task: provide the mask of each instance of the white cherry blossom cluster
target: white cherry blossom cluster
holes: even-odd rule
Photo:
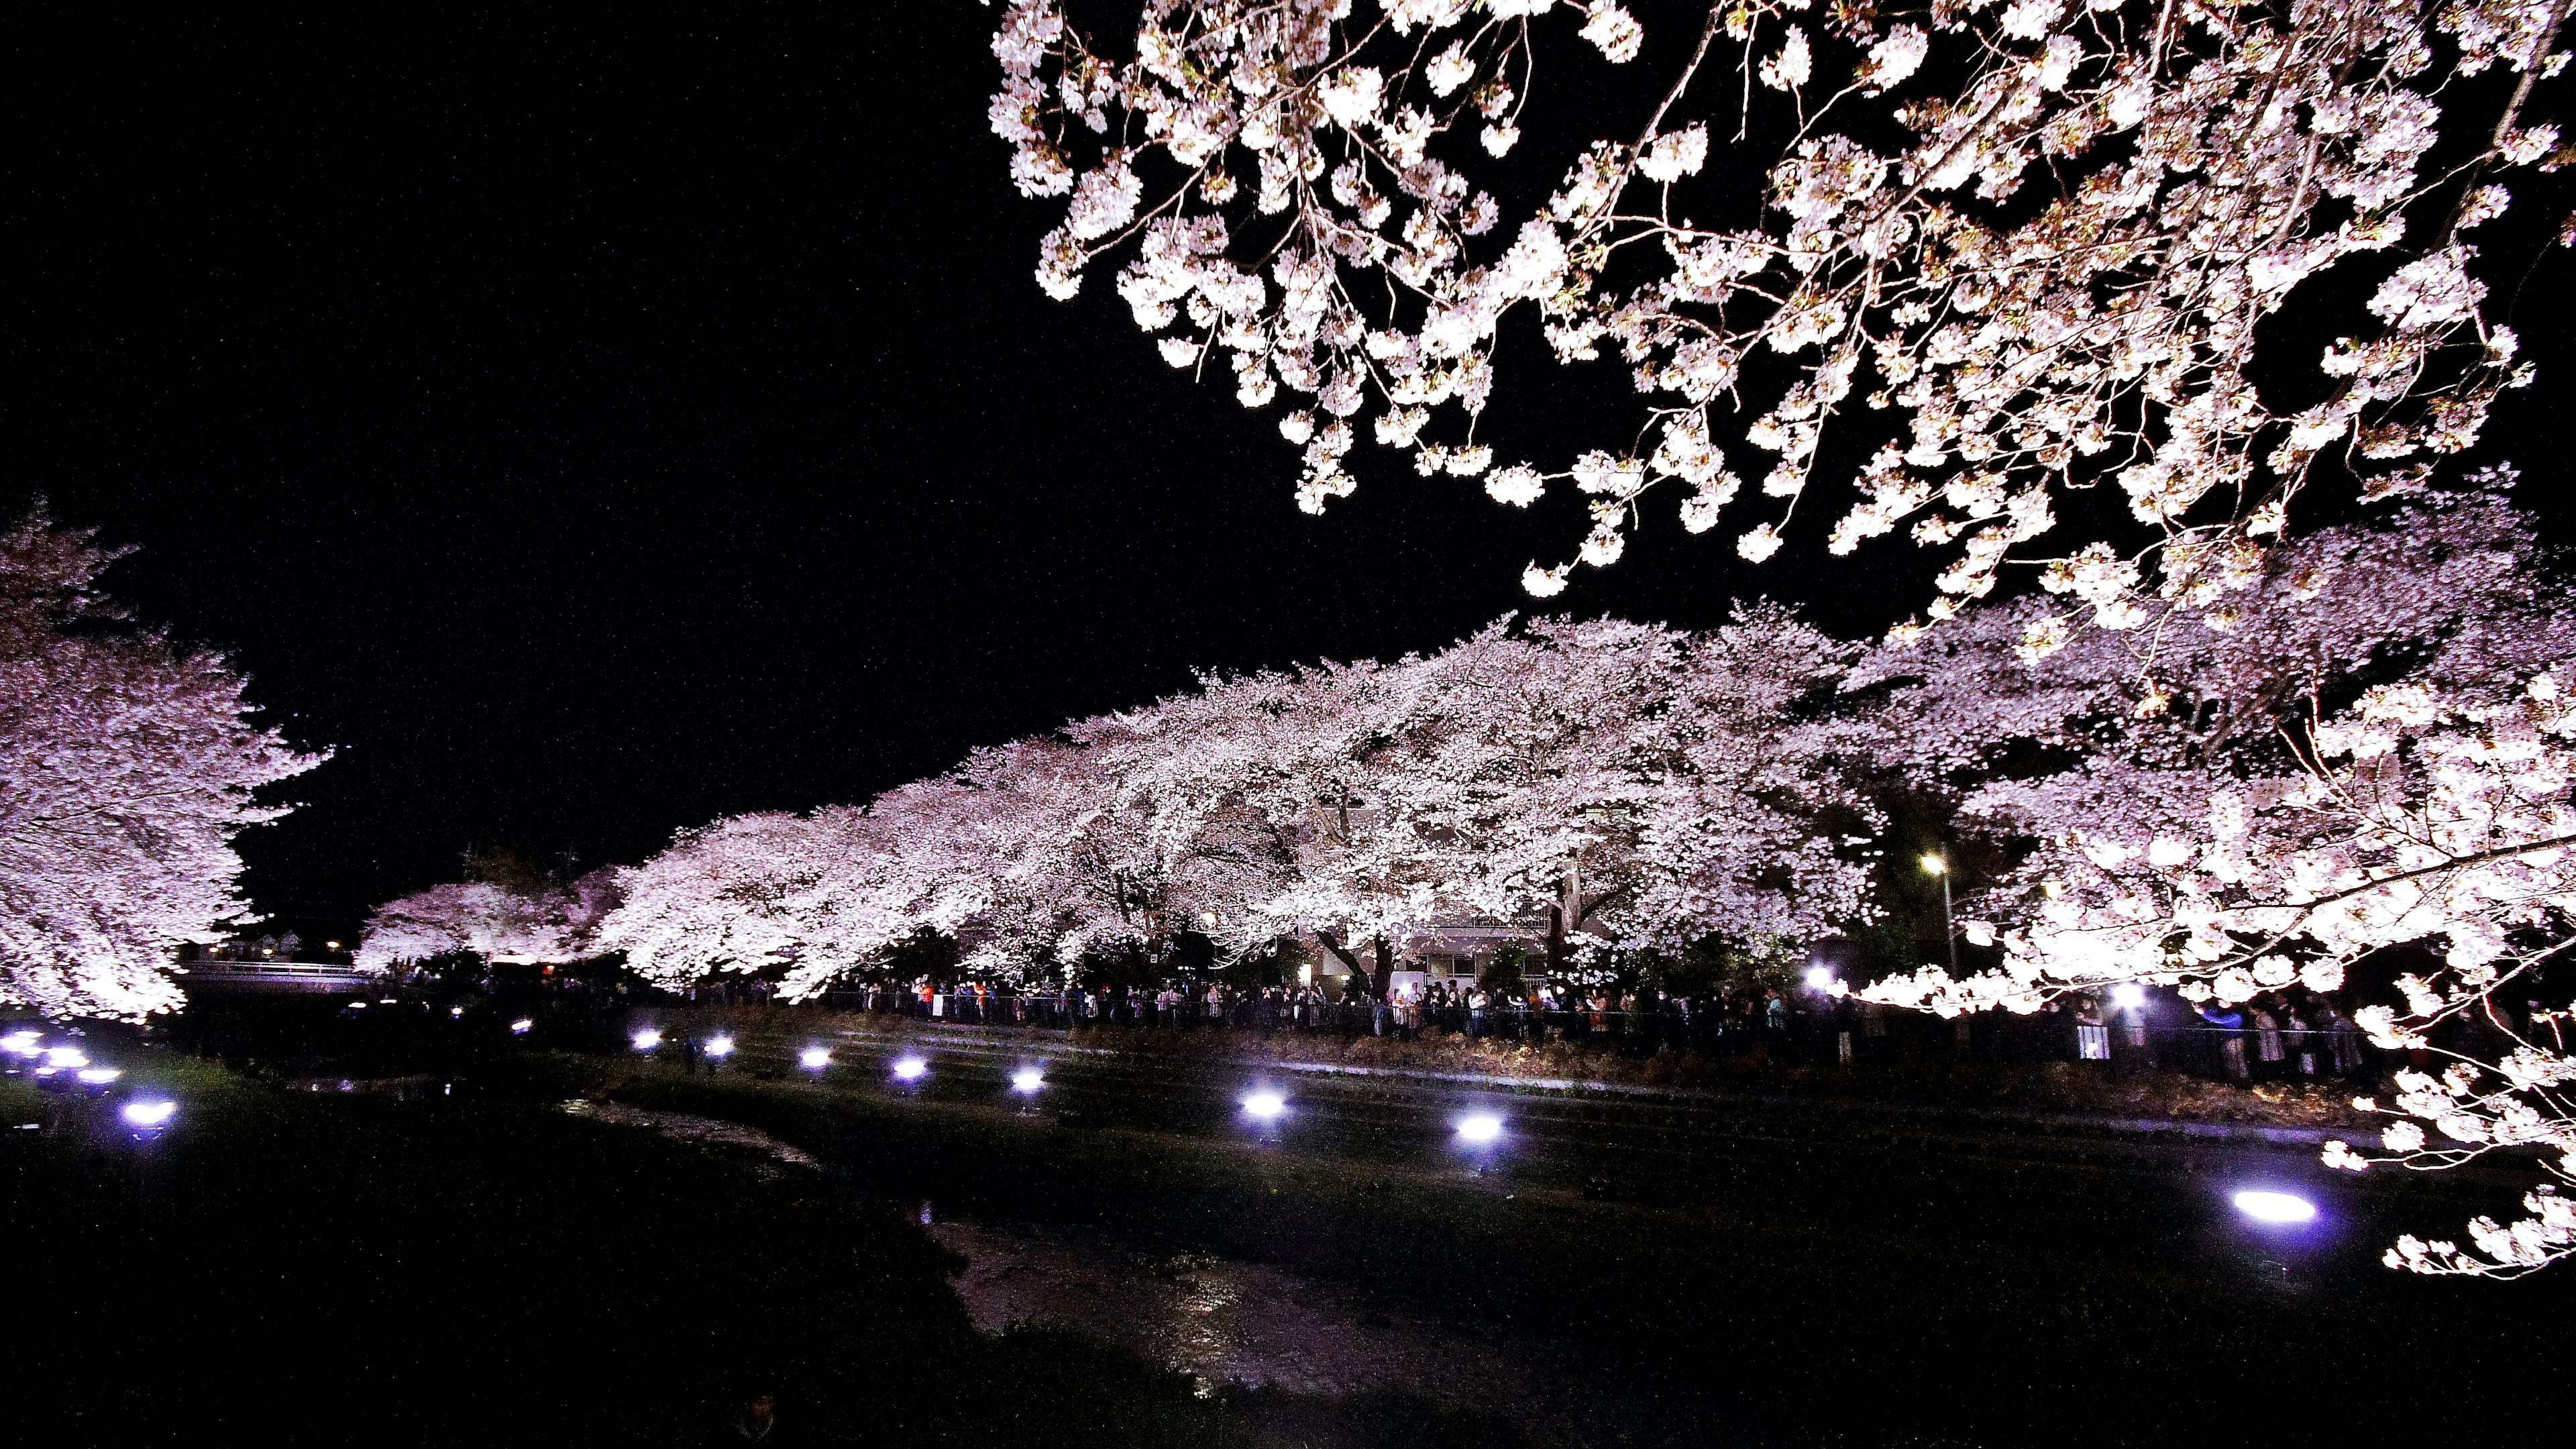
[[[2409,951],[2423,963],[2396,980],[2397,999],[2362,1007],[2354,1019],[2378,1045],[2454,1056],[2443,1074],[2402,1073],[2391,1121],[2378,1154],[2332,1144],[2329,1164],[2448,1167],[2494,1151],[2536,1152],[2545,1175],[2576,1177],[2576,1063],[2553,1015],[2539,1040],[2512,1033],[2499,1006],[2576,950],[2576,626],[2522,521],[2492,493],[2430,498],[2380,527],[2332,529],[2274,551],[2239,593],[2246,605],[2228,626],[2166,620],[2159,653],[2144,655],[2136,635],[2094,634],[2033,665],[2020,660],[2018,638],[2043,601],[1972,611],[1938,641],[1882,651],[1853,674],[1859,688],[1889,687],[1881,740],[1929,778],[1975,776],[2014,749],[2050,751],[2060,765],[1971,784],[1960,799],[1965,818],[2040,844],[1976,909],[1970,938],[2000,947],[2001,967],[1956,979],[1935,967],[1867,987],[1865,998],[1952,1014],[1995,1007],[2027,1012],[2064,993],[2136,980],[2225,1006],[2293,985],[2333,991],[2362,960]],[[2388,1262],[2413,1271],[2513,1275],[2576,1252],[2576,1226],[2553,1188],[2534,1193],[2520,1222],[2471,1224],[2471,1246],[2401,1239]],[[2474,1013],[2507,1044],[2484,1061],[2457,1055],[2447,1024]]]
[[[955,939],[967,970],[1023,980],[1054,979],[1087,957],[1156,956],[1191,931],[1238,955],[1300,936],[1366,970],[1465,924],[1526,932],[1565,972],[1606,946],[1677,945],[1718,933],[1749,944],[1807,937],[1866,914],[1866,863],[1816,823],[1829,805],[1869,813],[1825,772],[1833,741],[1801,712],[1839,673],[1851,651],[1766,605],[1704,636],[1618,622],[1498,624],[1433,656],[1219,679],[1133,712],[1071,722],[1054,734],[977,752],[951,774],[894,790],[865,807],[739,817],[683,834],[668,851],[622,877],[626,902],[603,922],[598,940],[659,981],[780,967],[791,994],[813,993],[927,930]]]
[[[563,964],[587,959],[604,952],[596,938],[600,921],[617,903],[615,867],[593,872],[561,886],[517,890],[500,882],[478,881],[440,885],[387,902],[372,911],[352,960],[363,969],[388,970],[453,955],[472,955],[488,962],[519,964]]]
[[[98,590],[98,574],[119,555],[96,546],[88,532],[59,529],[38,511],[0,534],[0,1001],[53,1015],[137,1019],[182,1005],[171,974],[177,946],[221,940],[225,927],[256,920],[235,890],[242,865],[230,842],[239,831],[288,813],[255,800],[254,791],[314,768],[324,757],[296,752],[277,732],[252,725],[242,678],[213,654],[179,652],[157,634],[119,625],[122,615]]]
[[[2359,472],[2374,496],[2419,487],[2432,462],[2472,444],[2498,391],[2529,380],[2511,331],[2487,323],[2471,230],[2511,204],[2497,176],[2559,156],[2556,128],[2526,121],[2534,85],[2566,62],[2554,48],[2568,0],[1968,0],[1812,9],[1810,0],[1712,2],[1657,75],[1517,221],[1496,198],[1551,27],[1564,25],[1614,67],[1645,54],[1639,20],[1610,0],[1147,0],[1130,42],[1108,49],[1069,22],[1058,0],[1019,0],[992,44],[1005,74],[989,114],[1025,194],[1068,197],[1065,221],[1041,243],[1040,285],[1069,298],[1093,261],[1124,252],[1116,286],[1173,366],[1201,370],[1222,356],[1245,407],[1282,407],[1281,433],[1305,455],[1298,502],[1312,512],[1355,487],[1346,459],[1364,436],[1521,507],[1572,481],[1593,519],[1575,563],[1613,563],[1647,489],[1672,484],[1692,532],[1711,530],[1755,475],[1777,512],[1737,534],[1742,556],[1767,559],[1815,477],[1831,423],[1850,430],[1859,496],[1830,531],[1834,553],[1908,525],[1919,543],[1953,549],[1935,619],[1990,591],[2002,564],[2056,524],[2054,501],[2070,488],[2114,483],[2148,541],[2089,571],[2091,611],[2032,638],[2036,651],[2084,623],[2120,630],[2171,610],[2219,611],[2322,457]],[[1638,442],[1554,469],[1498,456],[1478,438],[1505,314],[1526,306],[1560,362],[1619,356],[1646,401]],[[2324,400],[2282,413],[2251,385],[2258,325],[2316,273],[2378,253],[2379,288],[2322,358]],[[2472,123],[2486,144],[2460,166],[2421,170],[2462,78],[2494,69],[2515,79]],[[1796,136],[1776,158],[1725,165],[1712,150],[1766,92],[1795,110]],[[1719,179],[1763,174],[1758,226],[1701,227],[1690,211],[1742,210]],[[1564,587],[1570,562],[1524,575],[1541,597]],[[1701,74],[1735,56],[1735,84]]]

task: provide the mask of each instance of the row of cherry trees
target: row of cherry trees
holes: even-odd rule
[[[809,994],[927,929],[959,940],[967,968],[1025,979],[1055,978],[1087,957],[1163,953],[1186,931],[1235,956],[1303,936],[1371,978],[1446,925],[1485,923],[1529,928],[1563,970],[1608,947],[1679,946],[1720,933],[1756,951],[1814,937],[1867,912],[1865,838],[1830,833],[1871,818],[1868,804],[1831,766],[1842,738],[1820,707],[1853,653],[1775,606],[1749,606],[1727,626],[1701,635],[1612,621],[1499,623],[1435,655],[1207,680],[1194,691],[977,753],[949,775],[897,789],[865,807],[739,817],[692,831],[624,880],[626,902],[602,922],[598,941],[656,980],[688,981],[712,971],[783,970],[791,994]]]

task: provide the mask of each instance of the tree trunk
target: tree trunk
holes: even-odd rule
[[[1369,973],[1358,957],[1328,932],[1319,930],[1314,933],[1318,942],[1348,971],[1353,981],[1364,987],[1369,978]]]
[[[1395,959],[1391,946],[1385,937],[1381,936],[1374,940],[1376,970],[1372,986],[1373,994],[1380,1000],[1388,999],[1391,990]]]

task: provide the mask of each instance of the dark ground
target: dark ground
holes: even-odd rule
[[[1226,1083],[1058,1063],[1046,1112],[1023,1116],[1001,1102],[1001,1066],[942,1056],[923,1091],[892,1093],[866,1044],[845,1043],[821,1088],[785,1064],[789,1037],[747,1030],[738,1064],[713,1077],[615,1054],[511,1046],[493,1023],[464,1022],[471,1049],[406,1060],[382,1022],[367,1071],[436,1066],[462,1095],[407,1102],[285,1092],[166,1053],[189,1111],[182,1128],[149,1148],[65,1130],[7,1135],[7,1241],[47,1245],[14,1265],[10,1297],[29,1308],[18,1417],[54,1418],[76,1443],[277,1436],[321,1442],[684,1442],[748,1387],[771,1386],[800,1432],[840,1443],[1532,1443],[1517,1425],[1396,1395],[1328,1401],[1249,1393],[1211,1404],[1118,1352],[1057,1336],[975,1337],[945,1287],[939,1250],[881,1203],[928,1199],[985,1221],[1059,1222],[1406,1295],[1551,1349],[1526,1369],[1636,1400],[1664,1443],[1915,1444],[2258,1439],[2325,1429],[2364,1442],[2457,1430],[2461,1404],[2501,1421],[2557,1375],[2572,1281],[2563,1273],[2513,1286],[2412,1280],[2371,1262],[2395,1231],[2453,1232],[2468,1212],[2509,1203],[2499,1184],[2423,1179],[2315,1184],[2331,1230],[2303,1239],[2254,1235],[2217,1205],[2230,1181],[2313,1166],[2312,1155],[2022,1138],[1961,1122],[1773,1112],[1684,1116],[1515,1101],[1515,1153],[1481,1178],[1437,1146],[1439,1102],[1411,1088],[1298,1084],[1299,1126],[1271,1148],[1229,1129]],[[749,1123],[820,1157],[823,1175],[728,1160],[554,1111],[577,1094]],[[278,1081],[318,1063],[268,1055],[258,1071]]]
[[[4,1280],[19,1324],[4,1407],[18,1444],[670,1444],[723,1443],[733,1407],[754,1391],[777,1396],[780,1444],[1233,1444],[1244,1436],[1175,1379],[1082,1343],[1025,1335],[979,1339],[946,1287],[941,1252],[916,1230],[818,1179],[720,1158],[526,1104],[289,1093],[166,1056],[148,1068],[187,1104],[178,1126],[151,1144],[93,1126],[101,1108],[0,1081],[0,1119],[51,1123],[0,1140],[0,1237],[13,1247]]]

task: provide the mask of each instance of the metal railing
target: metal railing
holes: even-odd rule
[[[849,987],[826,992],[821,1004],[835,1009],[898,1016],[927,1024],[1040,1030],[1171,1031],[1394,1038],[1459,1037],[1521,1043],[1562,1042],[1644,1052],[1673,1047],[1722,1057],[1761,1050],[1773,1056],[1850,1063],[1901,1057],[1999,1062],[2102,1061],[2118,1069],[2149,1065],[2222,1081],[2357,1075],[2377,1069],[2385,1056],[2352,1027],[2263,1030],[2131,1022],[2086,1023],[2069,1013],[1942,1020],[1905,1013],[1799,1006],[1780,1013],[1668,1001],[1658,1009],[1637,1011],[1509,1000],[1483,1006],[1232,994],[1011,993],[957,989],[932,993],[890,987]]]

